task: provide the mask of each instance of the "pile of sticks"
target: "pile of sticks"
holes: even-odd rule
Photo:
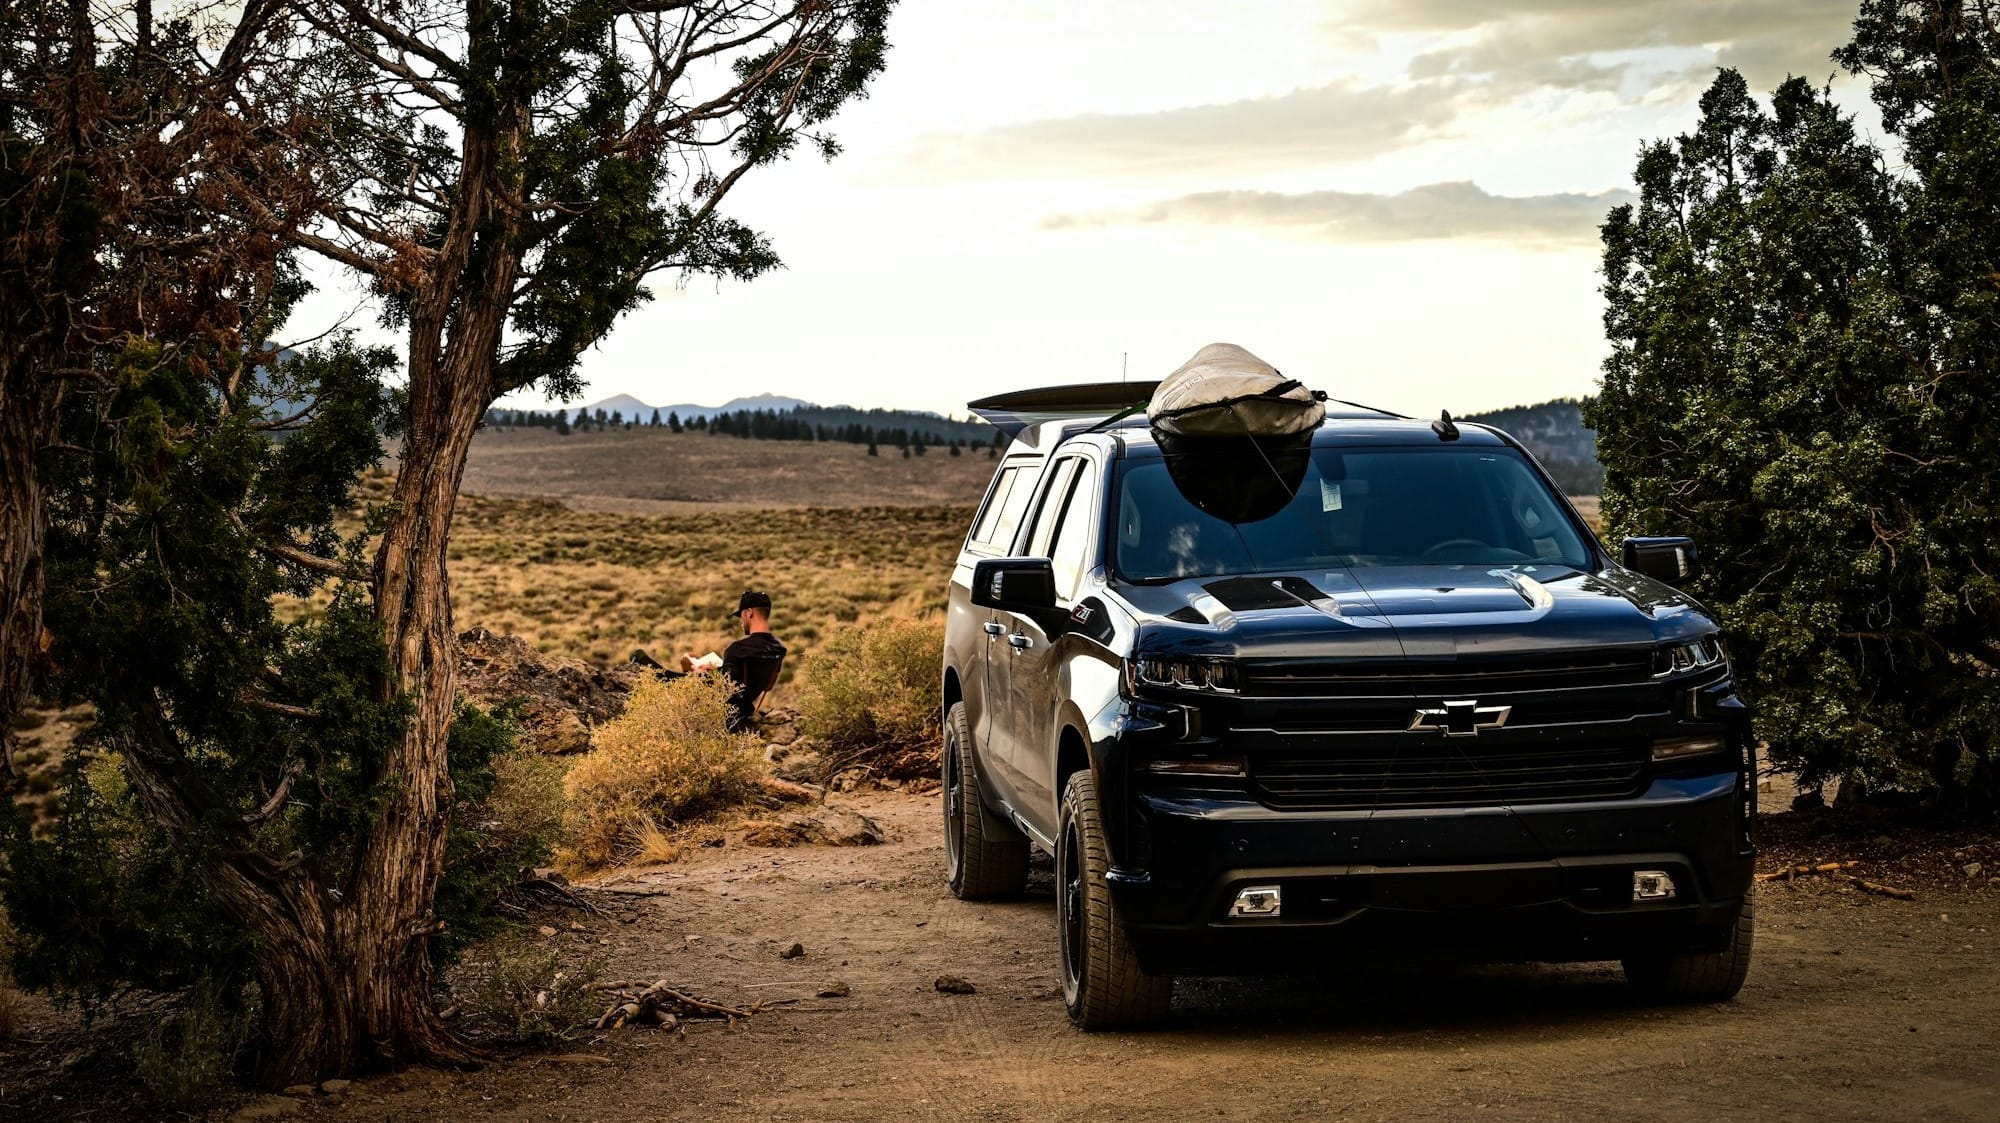
[[[613,1001],[596,1023],[598,1030],[647,1025],[666,1030],[677,1029],[684,1020],[700,1018],[748,1019],[756,1010],[725,1006],[701,1000],[673,988],[663,980],[647,985],[631,982],[600,983],[598,989],[612,993]]]
[[[1826,874],[1836,874],[1841,876],[1853,886],[1865,891],[1902,900],[1916,900],[1915,890],[1894,887],[1870,881],[1860,876],[1844,873],[1862,864],[1857,860],[1810,864],[1788,865],[1779,870],[1756,875],[1757,882],[1787,881],[1810,876]]]

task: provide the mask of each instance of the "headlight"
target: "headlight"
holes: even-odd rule
[[[1240,689],[1238,674],[1234,662],[1227,659],[1141,656],[1126,661],[1127,686],[1179,689],[1221,694],[1236,694]]]
[[[1653,671],[1656,678],[1714,667],[1726,663],[1726,653],[1719,637],[1709,636],[1698,640],[1662,647],[1655,650],[1653,658]]]

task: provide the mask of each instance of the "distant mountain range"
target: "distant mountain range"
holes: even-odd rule
[[[827,439],[865,441],[869,429],[879,433],[886,444],[922,436],[934,443],[961,442],[974,445],[990,442],[994,430],[977,420],[957,421],[932,412],[820,406],[795,398],[767,393],[733,399],[716,407],[685,403],[657,406],[625,393],[581,406],[589,416],[617,414],[624,422],[648,424],[656,410],[664,422],[671,414],[684,423],[726,417],[736,422],[729,432],[782,439]],[[1604,475],[1596,455],[1595,433],[1583,423],[1579,399],[1561,399],[1465,416],[1458,420],[1491,425],[1512,435],[1526,445],[1566,492],[1575,496],[1599,493]],[[504,419],[524,411],[500,410],[495,413]],[[573,417],[577,407],[565,407],[564,412]]]
[[[684,421],[696,418],[712,418],[718,414],[762,410],[780,412],[813,405],[803,400],[775,394],[765,393],[731,399],[719,406],[706,406],[688,403],[653,405],[628,394],[621,394],[581,406],[593,416],[601,409],[608,414],[615,411],[628,419],[648,420],[656,408],[663,419],[673,413]]]

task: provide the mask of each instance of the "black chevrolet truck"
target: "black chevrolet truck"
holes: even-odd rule
[[[1141,419],[1116,415],[1147,387],[1132,385],[1025,392],[972,404],[1012,436],[952,574],[943,667],[945,830],[949,888],[963,900],[998,898],[1023,891],[1032,845],[1054,854],[1062,985],[1070,1018],[1085,1029],[1146,1025],[1166,1015],[1174,976],[1297,973],[1364,956],[1421,954],[1470,960],[1619,961],[1635,989],[1667,1001],[1721,1001],[1738,992],[1751,961],[1755,757],[1717,622],[1676,587],[1699,563],[1689,539],[1627,539],[1612,557],[1520,443],[1488,427],[1417,422],[1363,410],[1331,413],[1305,440],[1274,510],[1249,520],[1218,517],[1202,494],[1255,489],[1276,467],[1254,446],[1174,461]]]

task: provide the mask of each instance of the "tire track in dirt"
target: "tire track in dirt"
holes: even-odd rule
[[[643,1031],[596,1036],[568,1047],[609,1059],[573,1068],[527,1058],[464,1075],[411,1076],[364,1082],[343,1104],[311,1103],[312,1116],[356,1120],[597,1120],[622,1113],[714,1123],[756,1119],[1035,1119],[1521,1118],[1714,1119],[1752,1114],[1773,1119],[1993,1119],[2000,1065],[2000,893],[1983,887],[1931,892],[1907,903],[1800,881],[1760,897],[1759,957],[1742,996],[1723,1006],[1649,1007],[1633,1003],[1615,966],[1396,968],[1332,962],[1328,977],[1299,980],[1199,980],[1182,984],[1170,1025],[1155,1033],[1083,1035],[1068,1027],[1057,992],[1053,901],[1045,879],[1022,902],[958,903],[945,893],[935,799],[883,794],[850,799],[892,832],[887,845],[849,850],[713,850],[641,879],[669,893],[644,899],[641,920],[605,930],[614,976],[673,979],[706,998],[743,1003],[844,978],[853,995],[764,1011],[739,1028],[702,1024],[682,1039]],[[947,971],[975,982],[977,995],[939,995],[931,982]],[[777,951],[797,939],[805,957],[781,961]]]

